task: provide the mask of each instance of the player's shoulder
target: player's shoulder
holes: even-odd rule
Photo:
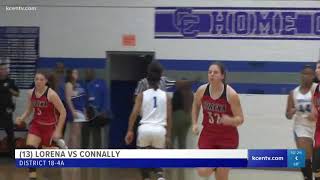
[[[310,89],[311,94],[313,95],[318,87],[320,85],[317,83],[313,83]]]
[[[51,88],[49,88],[48,91],[48,95],[49,97],[58,96],[56,92]]]
[[[239,98],[239,96],[236,90],[229,85],[226,85],[226,95],[228,103],[231,99],[231,101],[234,100],[238,100]]]
[[[28,96],[31,97],[34,91],[34,88],[30,89],[27,91]]]
[[[206,89],[209,83],[205,83],[207,84],[204,84],[198,87],[197,91],[200,92],[204,91],[203,92],[206,90]]]
[[[237,91],[229,85],[226,85],[226,88],[227,94],[232,95],[238,95]]]
[[[319,84],[317,83],[313,83],[310,90],[313,94],[314,93]]]

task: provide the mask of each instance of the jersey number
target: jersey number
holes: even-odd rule
[[[157,98],[155,97],[153,97],[154,103],[154,108],[157,108]]]
[[[39,117],[42,113],[41,110],[38,108],[36,108],[36,113]]]
[[[216,113],[208,112],[209,119],[209,123],[212,124],[221,124],[221,115],[218,113]]]
[[[311,112],[311,105],[309,104],[305,105],[307,106],[299,105],[299,111],[304,113],[305,112]]]

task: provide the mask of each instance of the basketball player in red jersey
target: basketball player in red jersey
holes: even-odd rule
[[[312,111],[313,117],[316,121],[316,129],[314,137],[314,146],[312,162],[313,164],[313,169],[315,173],[315,180],[320,180],[320,114],[320,91],[319,82],[316,87],[312,90],[313,94],[312,103]],[[315,69],[316,75],[318,80],[320,80],[320,60],[319,60],[316,65],[316,71]]]
[[[203,123],[202,121],[203,128],[200,135],[198,143],[199,149],[235,149],[238,147],[239,139],[237,127],[243,123],[244,119],[239,97],[236,91],[228,85],[225,82],[226,75],[224,65],[216,61],[215,63],[211,64],[208,71],[208,83],[199,87],[195,94],[195,98],[193,104],[192,113],[193,131],[196,135],[199,132],[197,122],[201,105],[203,109]],[[196,170],[200,176],[208,177],[215,171],[216,180],[228,180],[229,170],[228,168],[219,168],[215,169],[209,168],[200,168]]]
[[[25,112],[19,117],[17,117],[16,124],[20,124],[26,120],[30,114],[34,111],[34,115],[30,125],[26,144],[27,148],[34,149],[41,147],[50,147],[53,139],[60,139],[62,136],[63,127],[66,116],[66,111],[59,97],[54,90],[53,90],[46,85],[48,80],[45,74],[38,72],[35,76],[35,85],[34,89],[30,90],[28,93],[27,106]],[[30,180],[35,180],[37,175],[34,168],[29,168],[29,176]],[[56,115],[59,114],[59,117]]]

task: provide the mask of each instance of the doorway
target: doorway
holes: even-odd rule
[[[154,58],[155,54],[154,52],[135,52],[113,51],[106,52],[107,58],[107,78],[108,84],[110,88],[110,95],[109,93],[111,109],[113,114],[113,118],[110,124],[109,137],[109,142],[108,147],[113,149],[130,148],[135,148],[135,142],[128,146],[125,144],[124,140],[127,130],[128,125],[128,121],[132,108],[134,104],[134,91],[136,87],[139,80],[146,77],[147,73],[147,67]]]

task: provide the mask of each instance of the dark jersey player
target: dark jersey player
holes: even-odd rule
[[[198,135],[198,118],[201,105],[203,110],[203,123],[202,121],[203,128],[200,135],[198,143],[199,149],[237,149],[239,142],[237,127],[243,123],[244,119],[239,97],[235,90],[225,83],[225,71],[224,66],[220,63],[216,62],[211,64],[208,71],[208,83],[199,87],[195,95],[192,111],[193,132]],[[217,168],[215,174],[216,180],[228,180],[229,168]],[[200,168],[197,170],[199,175],[208,177],[213,173],[215,169],[209,168]]]
[[[66,117],[66,111],[57,93],[46,85],[48,80],[45,74],[38,72],[35,76],[35,85],[34,89],[30,90],[28,93],[27,106],[25,112],[19,117],[17,117],[16,124],[20,124],[25,121],[32,112],[34,112],[34,115],[30,125],[26,144],[28,148],[32,149],[42,147],[50,147],[53,140],[57,140],[61,138],[65,119]],[[31,168],[29,174],[30,179],[36,179],[36,174],[35,169]]]

